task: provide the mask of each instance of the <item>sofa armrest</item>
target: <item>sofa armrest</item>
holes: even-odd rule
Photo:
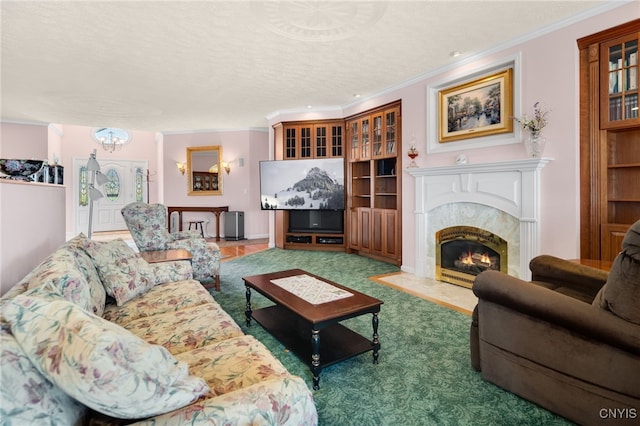
[[[640,326],[634,324],[616,316],[612,313],[573,298],[502,273],[497,271],[485,271],[477,276],[473,285],[473,292],[481,301],[485,300],[542,320],[590,338],[596,339],[603,343],[640,356]]]
[[[165,425],[180,426],[237,424],[242,425],[265,424],[294,425],[306,425],[313,426],[318,424],[318,416],[312,395],[302,378],[295,376],[289,378],[268,380],[202,401],[197,402],[181,409],[146,420],[135,423],[136,426],[154,426]]]
[[[604,271],[574,262],[548,255],[541,255],[534,258],[530,261],[529,267],[532,273],[532,281],[536,281],[551,284],[549,288],[553,289],[559,287],[571,289],[577,293],[581,293],[588,296],[591,301],[606,282],[608,277],[608,272]]]
[[[191,230],[187,230],[185,231],[178,231],[170,234],[171,240],[172,241],[187,239],[193,239],[202,238],[202,236],[200,232]]]
[[[193,271],[191,262],[184,260],[180,261],[176,261],[162,262],[149,264],[152,271],[152,279],[155,285],[163,284],[173,282],[188,280],[193,278]]]

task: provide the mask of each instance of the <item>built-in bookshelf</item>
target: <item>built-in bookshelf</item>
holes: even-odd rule
[[[399,101],[346,118],[347,139],[349,147],[347,152],[348,192],[347,198],[348,210],[347,214],[348,222],[348,251],[401,265],[401,173],[401,154],[399,150],[401,145],[401,110]]]
[[[620,250],[623,238],[630,225],[640,218],[640,133],[638,51],[640,35],[640,18],[627,23],[577,40],[580,53],[581,132],[580,136],[581,210],[580,218],[581,232],[581,258],[612,261]]]

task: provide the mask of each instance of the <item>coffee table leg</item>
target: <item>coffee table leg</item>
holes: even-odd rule
[[[246,310],[245,308],[246,324],[248,328],[250,325],[252,313],[251,304],[250,299],[251,301],[251,291],[249,286],[246,286]]]
[[[311,369],[313,376],[313,389],[318,391],[319,387],[320,360],[319,348],[320,346],[320,334],[319,330],[313,329],[311,338],[312,348],[312,352]]]
[[[372,321],[373,333],[373,360],[374,364],[378,364],[378,361],[380,345],[378,331],[378,325],[379,321],[378,317],[378,313],[373,313]]]

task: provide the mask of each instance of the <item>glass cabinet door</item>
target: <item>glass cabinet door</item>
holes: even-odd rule
[[[383,126],[382,113],[372,115],[372,150],[373,148],[372,154],[374,157],[378,157],[382,155]]]
[[[385,156],[395,156],[397,151],[398,130],[397,126],[399,111],[398,108],[396,108],[384,112],[385,120],[385,129],[384,148],[384,152]]]
[[[359,157],[359,120],[355,120],[349,123],[349,134],[351,154],[350,157],[353,160],[357,160]]]
[[[313,153],[312,149],[312,145],[311,128],[309,127],[300,127],[300,158],[312,158]]]
[[[315,126],[315,151],[316,149],[315,158],[324,158],[328,156],[327,143],[327,126]]]
[[[369,152],[370,146],[370,120],[368,116],[367,118],[361,119],[361,124],[360,147],[360,152],[359,159],[368,159],[370,156]]]
[[[638,69],[638,37],[636,33],[631,37],[620,38],[603,44],[601,53],[603,56],[601,61],[602,89],[602,127],[616,127],[629,124],[629,120],[638,121],[639,114],[638,107],[638,88],[639,84]]]
[[[284,157],[287,159],[292,159],[297,158],[297,137],[296,139],[297,132],[295,127],[290,127],[285,129],[285,142]]]
[[[331,128],[331,157],[343,157],[343,125],[332,125]]]

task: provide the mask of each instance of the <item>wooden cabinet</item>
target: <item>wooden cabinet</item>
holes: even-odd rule
[[[389,106],[378,109],[369,113],[362,114],[347,120],[347,130],[350,149],[349,154],[350,161],[363,160],[368,160],[373,158],[396,157],[397,153],[396,145],[398,141],[399,133],[400,104],[394,104]]]
[[[640,121],[638,107],[639,84],[638,65],[638,43],[640,39],[640,18],[627,23],[578,40],[580,51],[580,115],[581,231],[581,258],[612,261],[621,249],[621,241],[628,227],[640,218]]]
[[[283,123],[284,148],[283,146],[284,159],[335,158],[344,157],[343,147],[344,124],[343,120],[336,121],[311,122],[297,122]]]
[[[330,158],[344,158],[345,154],[344,142],[345,132],[345,124],[343,119],[331,120],[285,122],[274,125],[274,160],[296,160]],[[342,212],[343,234],[333,230],[330,232],[317,229],[303,231],[293,230],[290,224],[294,222],[292,212],[278,209],[275,213],[275,244],[277,248],[331,251],[345,251],[348,244],[344,230],[348,225],[344,212]],[[328,211],[327,215],[331,215],[331,223],[336,223],[335,211]],[[326,214],[319,210],[318,215],[323,216]]]
[[[401,171],[401,158],[398,154],[401,140],[400,129],[400,101],[347,119],[347,138],[349,142],[347,174],[347,205],[349,210],[348,251],[372,257],[399,265],[401,264],[401,200],[401,175],[397,172]]]
[[[401,101],[396,102],[341,120],[305,121],[280,123],[274,126],[275,159],[294,159],[347,157],[346,170],[346,185],[347,209],[344,215],[344,234],[325,234],[289,232],[291,213],[287,211],[275,211],[275,243],[277,247],[290,249],[327,250],[347,250],[401,266],[401,177],[402,161],[399,155],[401,144]]]

